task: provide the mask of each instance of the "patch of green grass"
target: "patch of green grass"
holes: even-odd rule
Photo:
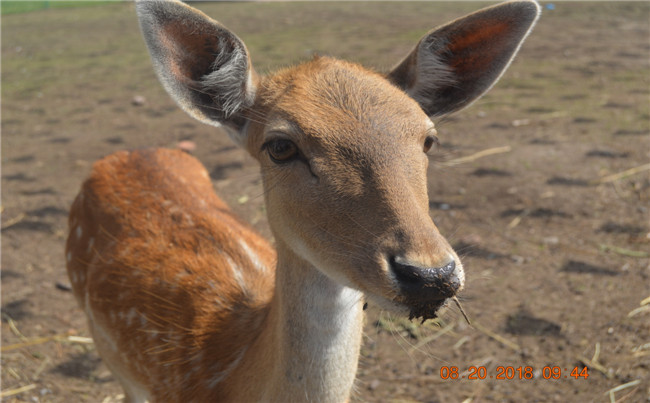
[[[31,99],[39,93],[75,97],[93,93],[94,88],[107,79],[112,82],[126,82],[121,80],[145,72],[150,75],[152,70],[148,62],[146,49],[140,35],[132,4],[114,2],[97,7],[52,10],[48,12],[23,13],[3,16],[2,39],[2,96],[11,99]],[[114,32],[119,29],[119,34],[106,35],[106,32]]]
[[[23,13],[47,9],[54,8],[60,8],[83,7],[109,3],[111,1],[2,1],[0,4],[0,9],[1,15]]]

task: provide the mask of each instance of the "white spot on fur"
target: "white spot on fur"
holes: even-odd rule
[[[80,239],[82,237],[83,233],[81,226],[77,226],[76,229],[76,233],[77,239]]]
[[[234,262],[230,257],[226,256],[227,261],[232,273],[235,280],[240,289],[245,293],[249,290],[243,276],[243,274],[240,269]]]
[[[67,261],[69,264],[72,260],[72,255],[71,251],[68,251],[67,255],[66,256]]]
[[[177,283],[184,278],[188,276],[189,276],[189,274],[185,269],[181,269],[175,274],[173,283]]]
[[[254,267],[259,271],[264,273],[267,269],[260,259],[258,254],[250,248],[250,247],[243,239],[239,239],[239,243],[241,247],[246,253],[251,262],[252,262]]]
[[[90,253],[91,252],[94,245],[94,237],[90,237],[88,243],[86,253]]]

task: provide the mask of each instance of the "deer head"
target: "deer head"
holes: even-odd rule
[[[328,57],[316,57],[302,64],[260,77],[252,67],[248,51],[242,40],[218,22],[180,2],[142,1],[137,4],[141,25],[157,73],[166,90],[187,113],[204,123],[226,127],[233,140],[260,162],[269,222],[276,239],[280,261],[304,261],[335,281],[361,291],[380,304],[425,319],[435,317],[438,308],[463,287],[465,274],[458,256],[438,230],[429,215],[426,174],[429,160],[426,152],[438,145],[433,119],[458,111],[479,98],[497,81],[512,60],[539,15],[539,6],[533,1],[510,1],[472,14],[429,32],[389,74],[380,74],[360,66]]]

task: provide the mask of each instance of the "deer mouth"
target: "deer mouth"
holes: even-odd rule
[[[381,308],[386,309],[400,315],[408,316],[409,320],[419,320],[423,323],[429,319],[436,319],[441,309],[449,305],[449,299],[455,299],[456,297],[427,300],[406,299],[402,297],[398,297],[394,299],[390,299],[373,293],[365,293],[370,302],[378,304]]]
[[[441,286],[439,284],[431,283],[425,285],[419,284],[411,284],[408,282],[402,282],[400,287],[402,292],[403,297],[401,302],[409,308],[409,320],[420,319],[424,322],[428,319],[434,319],[438,317],[437,313],[443,307],[447,305],[449,299],[456,299],[456,293],[461,289],[461,284],[457,281],[451,281]]]
[[[438,311],[443,307],[447,305],[447,299],[442,299],[442,300],[413,303],[407,305],[410,307],[409,316],[409,320],[418,319],[423,323],[429,319],[434,319],[438,317]]]

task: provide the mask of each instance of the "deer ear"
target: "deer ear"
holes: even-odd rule
[[[137,2],[136,8],[142,32],[149,50],[155,70],[164,87],[181,108],[198,120],[216,126],[225,125],[239,133],[246,122],[243,111],[253,104],[258,78],[251,65],[249,54],[243,42],[235,35],[220,24],[201,12],[178,1],[161,1],[143,0]],[[243,143],[240,134],[230,133],[238,142]]]
[[[481,10],[433,30],[422,38],[413,51],[389,73],[388,78],[415,99],[429,116],[434,117],[449,114],[465,107],[480,97],[494,85],[509,65],[540,14],[540,7],[534,0],[526,1],[511,1]]]

